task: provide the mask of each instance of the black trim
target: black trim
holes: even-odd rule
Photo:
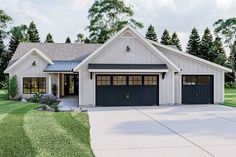
[[[152,69],[163,70],[167,70],[168,68],[166,64],[88,64],[88,69]]]
[[[23,82],[22,80],[23,87],[22,85],[23,90],[23,94],[36,94],[36,93],[32,93],[32,78],[36,78],[37,79],[38,89],[37,88],[38,92],[37,93],[39,93],[39,88],[40,90],[39,84],[39,80],[40,78],[44,78],[45,80],[45,84],[46,84],[45,88],[45,92],[39,94],[46,94],[47,88],[47,81],[46,77],[23,77]],[[25,78],[29,78],[30,80],[30,93],[25,93],[24,90],[24,80]]]

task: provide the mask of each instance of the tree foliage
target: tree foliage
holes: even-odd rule
[[[146,33],[146,38],[153,41],[157,42],[158,41],[157,36],[155,29],[151,24],[148,28],[148,29]]]
[[[211,50],[212,52],[210,54],[211,56],[209,57],[214,59],[211,61],[217,64],[224,65],[225,65],[225,64],[227,60],[226,54],[224,49],[223,44],[220,38],[218,37],[216,37],[213,43]]]
[[[178,37],[176,32],[174,32],[171,39],[171,45],[175,45],[181,52],[182,50],[179,38]]]
[[[13,76],[9,79],[9,87],[8,92],[11,99],[15,99],[16,95],[17,97],[18,91],[18,85],[17,76],[15,75]]]
[[[27,33],[28,33],[30,43],[31,42],[40,42],[40,39],[38,31],[34,22],[32,21],[29,26],[28,29]]]
[[[221,19],[220,19],[214,23],[215,31],[216,35],[222,39],[225,44],[230,50],[230,54],[229,61],[230,67],[233,71],[235,83],[236,86],[236,51],[235,53],[236,47],[236,18],[230,18],[225,20]]]
[[[89,13],[88,18],[90,22],[89,26],[87,27],[90,33],[90,39],[99,43],[103,43],[120,30],[125,26],[129,24],[134,27],[142,28],[143,24],[137,21],[133,18],[134,13],[131,6],[125,4],[123,0],[96,0],[90,8],[88,12]]]
[[[196,28],[193,28],[189,38],[188,45],[187,43],[187,48],[186,52],[199,57],[201,56],[200,49],[200,37]]]
[[[215,58],[214,53],[215,52],[211,50],[213,45],[213,37],[209,29],[210,28],[206,28],[202,37],[200,44],[200,50],[199,54],[200,52],[199,57],[200,57],[209,61],[214,62]]]
[[[54,41],[52,35],[49,33],[48,33],[45,40],[45,43],[54,43]]]
[[[171,45],[171,40],[169,32],[167,29],[165,29],[161,38],[161,43],[164,45]]]
[[[69,36],[66,38],[65,44],[66,43],[71,43],[71,40]]]
[[[4,37],[4,33],[7,32],[5,30],[10,22],[12,21],[12,18],[8,15],[2,10],[0,10],[0,33],[2,33],[1,36]]]

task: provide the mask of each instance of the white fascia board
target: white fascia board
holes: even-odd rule
[[[163,60],[166,62],[173,68],[178,72],[179,72],[182,70],[176,65],[168,58],[157,49],[140,34],[133,28],[129,25],[125,27],[110,39],[100,47],[91,54],[79,64],[74,68],[74,71],[78,71],[79,68],[86,63],[91,59],[94,57],[106,47],[110,44],[116,39],[124,32],[129,29],[130,31],[131,29],[131,33],[133,33],[140,38],[142,42],[152,49],[155,53],[157,55]]]
[[[35,52],[39,55],[47,62],[50,64],[54,64],[44,53],[39,50],[35,48],[32,49],[20,58],[14,63],[3,72],[5,73],[9,73],[9,71],[25,59],[31,54],[34,52]]]
[[[155,69],[89,69],[89,72],[102,73],[110,73],[108,72],[115,73],[124,73],[122,72],[127,73],[155,73],[168,72],[168,69],[159,69],[161,70]]]
[[[231,71],[233,70],[228,68],[214,63],[203,59],[190,54],[186,53],[170,47],[153,41],[147,39],[149,42],[164,49],[166,49],[170,51],[179,55],[182,55],[192,59],[201,63],[203,63],[209,66],[216,67],[214,68],[220,69],[226,72],[233,72]]]

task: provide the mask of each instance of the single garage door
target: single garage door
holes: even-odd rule
[[[182,103],[185,104],[211,104],[214,102],[213,89],[213,75],[183,75],[182,78]]]
[[[159,103],[159,87],[158,89],[159,77],[156,75],[103,75],[97,75],[96,78],[96,106],[145,106],[158,105]]]

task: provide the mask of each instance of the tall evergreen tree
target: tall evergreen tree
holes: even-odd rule
[[[151,24],[148,28],[147,32],[146,33],[146,38],[153,41],[157,42],[158,41],[156,31],[155,33],[155,29]]]
[[[69,35],[66,39],[65,43],[71,43],[71,38],[70,40]]]
[[[196,28],[193,28],[191,33],[189,39],[187,46],[187,50],[186,52],[196,56],[201,57],[200,48],[200,37]]]
[[[227,60],[226,54],[224,48],[223,49],[223,44],[220,38],[218,37],[216,37],[213,43],[211,50],[212,52],[209,54],[213,55],[209,57],[212,58],[213,58],[213,62],[217,64],[224,65],[225,65],[225,64]]]
[[[165,29],[161,38],[161,43],[164,45],[171,45],[171,39],[169,33],[170,32],[166,29]]]
[[[52,36],[49,32],[46,37],[45,43],[54,43]]]
[[[210,28],[206,28],[202,37],[200,44],[200,52],[199,57],[200,57],[209,61],[214,62],[214,54],[210,54],[214,52],[212,51],[211,50],[213,43],[213,37],[209,29]]]
[[[120,30],[125,26],[128,24],[132,25],[134,27],[142,28],[143,24],[137,21],[133,18],[134,14],[132,7],[128,5],[125,4],[123,0],[95,0],[95,1],[88,11],[89,15],[88,17],[90,22],[89,26],[87,27],[90,33],[90,39],[99,43],[103,43]]]
[[[175,45],[181,52],[182,50],[179,38],[178,37],[176,32],[174,32],[171,39],[171,45]]]
[[[7,66],[6,59],[5,60],[6,53],[4,44],[3,40],[4,36],[2,31],[0,31],[0,82],[1,83],[4,82],[5,78],[4,70],[5,70]],[[0,87],[2,86],[0,83],[0,86]]]
[[[32,21],[29,26],[28,29],[27,33],[28,33],[30,43],[31,42],[40,42],[40,39],[38,31],[34,22]]]
[[[10,32],[10,40],[8,48],[8,59],[10,59],[14,53],[18,46],[20,42],[27,42],[29,40],[28,37],[27,30],[27,26],[25,25],[19,25],[21,26],[16,26],[11,29]]]

